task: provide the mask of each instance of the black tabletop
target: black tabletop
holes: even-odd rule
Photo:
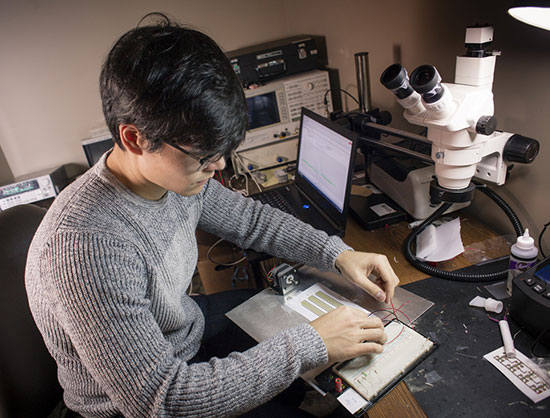
[[[429,417],[550,417],[550,397],[535,404],[515,386],[496,368],[482,357],[503,345],[498,324],[488,318],[488,314],[484,309],[467,306],[475,296],[491,297],[484,287],[489,283],[469,282],[458,282],[435,278],[431,278],[403,286],[406,289],[435,303],[433,307],[415,322],[415,329],[441,345],[404,380],[421,406]],[[534,337],[521,330],[514,339],[516,349],[530,358]],[[520,331],[520,327],[512,320],[508,318],[512,335]],[[495,266],[485,265],[477,269],[491,269],[495,270]],[[501,319],[505,313],[490,315],[495,319]],[[504,299],[505,311],[510,301]],[[477,267],[471,267],[469,271],[474,271]],[[541,352],[546,352],[543,346]]]

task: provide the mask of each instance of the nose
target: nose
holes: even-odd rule
[[[207,169],[213,171],[220,171],[224,169],[226,165],[225,157],[221,157],[218,161],[212,163],[207,166]]]

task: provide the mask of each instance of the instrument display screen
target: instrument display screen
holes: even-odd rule
[[[536,271],[534,275],[538,278],[548,283],[550,283],[550,265],[548,264],[547,264],[539,270]]]
[[[275,91],[268,93],[247,98],[249,122],[249,128],[250,130],[274,124],[281,122]]]
[[[0,187],[0,199],[17,195],[27,192],[39,189],[39,184],[37,180],[33,179],[33,180],[24,181],[10,185],[6,186]]]

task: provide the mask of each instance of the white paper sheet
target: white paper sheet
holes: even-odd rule
[[[464,249],[460,234],[460,219],[456,218],[453,220],[445,223],[437,227],[431,225],[418,235],[416,242],[416,257],[424,261],[438,262],[451,259],[464,252]]]

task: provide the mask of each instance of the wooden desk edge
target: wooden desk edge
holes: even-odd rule
[[[397,417],[402,418],[426,418],[427,416],[404,382],[401,382],[375,405],[369,410],[365,417],[372,418],[393,418]]]

